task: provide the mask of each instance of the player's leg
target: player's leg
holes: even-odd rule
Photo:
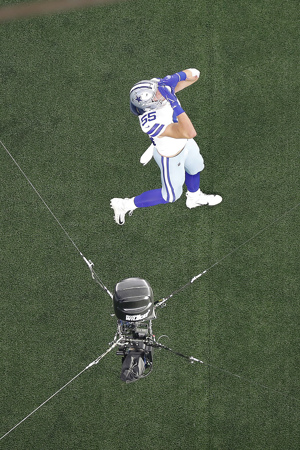
[[[186,171],[185,174],[185,183],[187,187],[188,191],[189,192],[193,192],[191,193],[198,191],[200,187],[200,171],[194,175],[190,174]]]
[[[146,191],[138,196],[134,197],[134,203],[137,208],[154,206],[160,204],[164,204],[168,202],[163,198],[162,193],[162,189],[160,188],[161,189],[156,189],[148,191]]]
[[[181,196],[182,192],[182,186],[184,183],[185,177],[184,164],[178,157],[172,158],[163,157],[154,149],[154,158],[160,168],[161,176],[162,188],[153,190],[147,191],[139,195],[134,198],[134,203],[137,208],[146,207],[173,202]]]
[[[154,158],[161,171],[161,179],[162,187],[161,191],[163,199],[168,203],[175,202],[182,194],[182,189],[185,179],[184,160],[184,156],[183,152],[177,156],[169,158],[161,156],[155,148],[154,153]]]
[[[185,183],[187,187],[187,195],[186,205],[188,208],[192,208],[205,205],[213,206],[218,204],[222,201],[222,197],[220,195],[204,194],[200,189],[200,174],[204,168],[204,162],[198,146],[194,139],[190,139],[186,145],[187,153],[185,164],[185,169],[186,173],[185,178]]]
[[[153,156],[159,167],[161,172],[161,176],[162,188],[147,191],[135,197],[122,199],[123,198],[113,198],[110,203],[113,210],[114,208],[114,217],[117,224],[124,225],[126,213],[132,214],[133,211],[138,208],[154,206],[160,204],[165,204],[176,200],[182,195],[182,187],[185,180],[184,159],[184,155],[178,155],[177,157],[171,158],[162,157],[155,149]]]
[[[162,196],[162,189],[156,189],[154,190],[147,191],[135,197],[122,199],[123,198],[116,198],[112,199],[110,203],[112,208],[114,211],[114,217],[117,224],[123,225],[125,222],[125,217],[126,213],[132,214],[133,211],[138,208],[154,206],[159,204],[163,204],[168,203]]]
[[[153,190],[147,191],[135,197],[122,199],[123,198],[113,198],[110,203],[111,206],[114,211],[114,218],[117,224],[122,225],[125,223],[125,217],[126,213],[132,214],[133,211],[138,208],[154,206],[160,204],[167,203],[167,201],[163,198],[162,193],[162,189],[155,189]]]

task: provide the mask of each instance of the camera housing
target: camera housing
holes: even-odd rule
[[[152,288],[146,280],[139,278],[128,278],[117,283],[113,297],[113,304],[116,317],[122,321],[139,322],[155,318],[154,307],[154,300]]]

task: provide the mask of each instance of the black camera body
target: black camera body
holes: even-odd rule
[[[113,304],[115,313],[117,318],[123,321],[136,322],[152,319],[155,317],[154,310],[154,300],[152,288],[146,280],[139,278],[127,278],[118,283],[115,287],[115,291],[113,297]]]
[[[117,324],[118,328],[117,334],[123,338],[119,345],[117,355],[122,355],[122,366],[121,379],[128,383],[137,380],[146,376],[152,371],[153,359],[153,349],[148,340],[153,337],[152,330],[152,321],[155,317],[154,304],[154,298],[152,288],[146,280],[139,278],[127,278],[118,283],[115,287],[113,298],[113,305],[116,316],[118,320]]]

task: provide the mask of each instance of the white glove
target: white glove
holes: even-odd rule
[[[148,148],[143,154],[140,159],[140,163],[144,165],[145,165],[151,160],[153,156],[154,146],[152,143]]]

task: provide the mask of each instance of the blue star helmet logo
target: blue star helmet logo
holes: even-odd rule
[[[142,97],[138,96],[136,97],[136,101],[141,102],[141,98]]]

